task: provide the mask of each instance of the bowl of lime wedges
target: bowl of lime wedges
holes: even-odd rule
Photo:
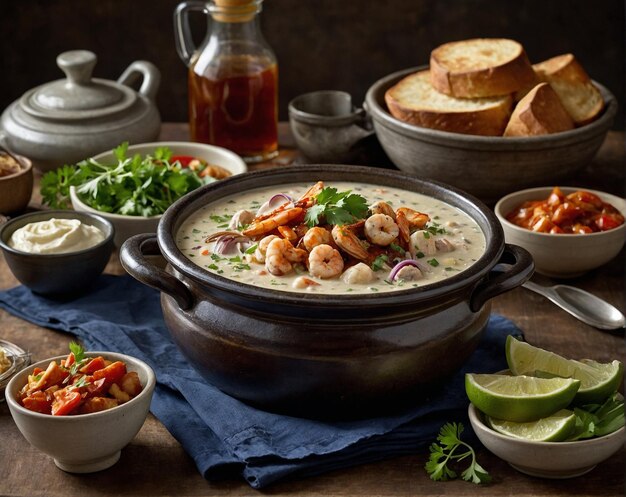
[[[466,374],[466,391],[471,402],[468,411],[470,422],[478,438],[486,448],[521,472],[537,477],[552,478],[569,478],[583,475],[614,454],[623,446],[625,439],[624,397],[617,391],[623,378],[623,364],[619,361],[604,363],[588,360],[572,360],[533,346],[509,336],[506,345],[506,356],[509,369],[495,374]]]

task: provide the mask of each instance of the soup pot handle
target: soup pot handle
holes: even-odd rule
[[[120,249],[120,261],[125,270],[137,280],[151,287],[161,291],[171,296],[182,310],[192,308],[193,298],[185,284],[163,269],[156,265],[145,256],[150,255],[160,255],[161,251],[158,245],[156,234],[152,233],[136,235],[126,240]]]
[[[534,271],[534,262],[530,253],[523,248],[515,245],[505,244],[504,250],[497,264],[493,267],[486,280],[478,285],[474,290],[470,298],[470,309],[474,312],[478,312],[489,299],[520,286],[531,277]]]

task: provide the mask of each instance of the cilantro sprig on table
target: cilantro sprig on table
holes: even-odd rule
[[[342,225],[349,224],[365,217],[368,208],[366,199],[360,195],[356,194],[352,194],[350,190],[338,192],[336,188],[326,187],[316,196],[316,204],[307,210],[305,218],[306,224],[310,227],[320,224],[321,219],[325,219],[327,223],[335,225]]]
[[[75,186],[80,199],[92,208],[105,212],[112,212],[125,215],[150,216],[163,213],[174,201],[208,181],[213,181],[210,177],[202,178],[194,171],[188,168],[184,168],[177,162],[171,163],[172,152],[166,147],[158,147],[152,155],[143,157],[138,154],[132,157],[127,157],[128,142],[115,148],[116,164],[104,164],[91,159],[84,160],[75,165],[65,165],[57,170],[46,173],[41,179],[41,191],[43,202],[53,208],[65,209],[71,206],[69,194],[70,186]]]
[[[457,478],[457,473],[450,467],[450,463],[463,461],[465,459],[470,458],[470,463],[468,467],[462,471],[461,476],[464,480],[478,484],[483,483],[488,483],[491,479],[487,471],[478,464],[474,449],[468,444],[464,442],[460,438],[464,428],[461,423],[446,423],[441,429],[437,439],[439,443],[433,443],[430,447],[430,456],[425,468],[431,479],[438,481],[444,481]],[[458,449],[465,449],[463,452]]]

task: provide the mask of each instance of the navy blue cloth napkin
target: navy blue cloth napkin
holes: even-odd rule
[[[253,488],[261,488],[282,478],[317,474],[335,469],[416,452],[433,442],[441,426],[445,421],[466,421],[467,400],[464,389],[464,372],[492,372],[505,368],[504,347],[506,335],[521,333],[511,322],[500,316],[492,316],[485,336],[467,364],[451,381],[447,388],[427,402],[391,416],[354,421],[323,422],[269,413],[249,406],[223,393],[203,380],[188,363],[171,340],[163,321],[158,292],[139,283],[130,277],[103,275],[89,294],[70,301],[51,300],[34,294],[23,285],[0,293],[0,307],[17,316],[41,326],[70,333],[80,338],[89,350],[116,351],[140,358],[154,367],[158,381],[151,407],[153,413],[179,441],[208,480],[241,475]]]

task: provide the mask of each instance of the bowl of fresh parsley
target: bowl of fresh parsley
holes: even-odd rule
[[[201,186],[247,170],[246,164],[239,156],[223,148],[205,144],[186,142],[155,142],[132,145],[123,143],[112,151],[105,152],[72,165],[65,165],[57,170],[46,173],[41,180],[41,193],[44,204],[56,209],[70,209],[98,214],[110,221],[115,227],[115,244],[118,248],[128,238],[136,234],[155,232],[161,216],[170,205],[183,196]]]

